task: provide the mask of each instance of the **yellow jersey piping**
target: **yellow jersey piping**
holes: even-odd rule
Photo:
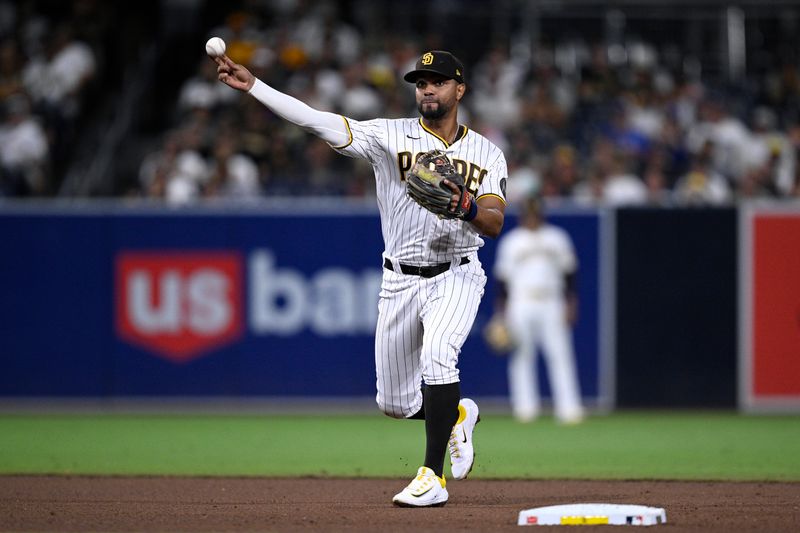
[[[422,121],[420,117],[419,122],[420,126],[427,132],[443,142],[446,148],[448,148],[452,145],[445,140],[445,139],[435,132],[427,127]],[[460,140],[467,135],[468,128],[463,125],[459,125],[456,136],[454,140],[454,143]]]
[[[505,199],[498,195],[493,193],[486,193],[476,198],[476,201],[488,196],[492,196],[497,198],[502,201],[504,205],[508,205]]]
[[[348,142],[343,145],[339,146],[335,146],[331,145],[333,149],[340,150],[345,148],[349,146],[353,141],[353,137],[351,129],[348,121],[346,117],[342,116],[341,117],[344,121],[346,128],[348,136]]]

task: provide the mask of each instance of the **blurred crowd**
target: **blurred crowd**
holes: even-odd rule
[[[489,46],[480,57],[465,57],[468,90],[458,118],[503,148],[509,167],[508,197],[512,202],[534,191],[551,198],[586,204],[635,205],[727,204],[742,198],[800,198],[800,72],[796,63],[777,58],[770,69],[731,84],[708,77],[695,60],[674,49],[668,58],[662,48],[642,40],[620,44],[571,40],[532,47],[515,46],[513,37],[505,44]],[[258,102],[217,82],[215,64],[203,52],[204,39],[218,35],[226,41],[228,56],[246,66],[262,80],[316,108],[358,119],[416,116],[413,87],[401,79],[426,49],[447,48],[459,55],[459,42],[444,42],[435,35],[376,31],[337,10],[338,2],[266,1],[246,2],[197,39],[194,74],[183,81],[163,131],[148,140],[137,161],[138,175],[116,191],[127,196],[161,198],[178,203],[204,198],[297,195],[369,197],[375,193],[370,165],[335,154],[323,141],[276,117]],[[67,145],[98,67],[89,38],[75,32],[84,26],[30,18],[0,2],[0,36],[17,35],[0,41],[0,95],[5,105],[0,131],[1,195],[52,194],[44,177]],[[73,0],[73,14],[92,10],[97,1]]]
[[[57,193],[57,181],[51,177],[65,172],[70,158],[70,151],[77,138],[86,111],[87,103],[97,89],[98,71],[101,62],[98,53],[102,46],[102,40],[109,27],[107,13],[101,2],[93,0],[73,0],[44,11],[36,2],[26,1],[14,2],[5,0],[0,3],[0,101],[2,105],[0,119],[0,196],[52,195]]]
[[[486,50],[486,55],[467,67],[468,93],[459,119],[501,146],[509,165],[509,196],[512,201],[535,190],[548,197],[588,204],[725,204],[742,197],[799,197],[797,154],[800,149],[800,76],[796,65],[785,65],[735,93],[706,83],[701,77],[672,71],[660,62],[655,48],[641,42],[626,48],[598,44],[543,47],[530,54],[515,54],[503,45]],[[199,42],[197,73],[180,89],[174,126],[140,167],[141,193],[180,202],[200,197],[278,195],[372,195],[371,170],[360,162],[338,156],[321,141],[273,115],[253,99],[241,95],[216,81],[215,63],[203,55]],[[250,68],[261,79],[319,109],[340,113],[354,119],[416,115],[412,86],[399,81],[428,43],[387,35],[367,46],[359,29],[342,22],[324,3],[317,8],[282,14],[279,24],[266,25],[257,13],[236,11],[206,36],[218,35],[228,43],[228,56]],[[569,68],[559,57],[570,56]],[[450,47],[458,54],[457,42]]]

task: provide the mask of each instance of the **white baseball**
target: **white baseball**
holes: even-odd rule
[[[209,56],[214,57],[222,56],[226,50],[226,45],[223,39],[216,37],[212,37],[207,41],[206,46],[206,51]]]

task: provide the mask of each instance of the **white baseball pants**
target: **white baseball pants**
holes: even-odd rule
[[[431,386],[459,382],[458,359],[461,349],[473,325],[486,283],[486,276],[476,254],[470,254],[468,264],[458,265],[460,258],[456,258],[448,271],[431,278],[402,274],[398,262],[389,257],[395,270],[384,269],[379,302],[375,349],[377,388],[376,400],[383,413],[396,418],[406,418],[418,412],[422,405],[421,381]]]
[[[565,304],[562,299],[550,297],[539,300],[528,300],[512,303],[507,310],[508,328],[518,346],[510,358],[508,368],[509,391],[513,413],[519,420],[531,420],[540,414],[541,409],[536,360],[536,348],[541,345],[553,395],[555,419],[569,421],[583,416],[570,329],[565,319]]]

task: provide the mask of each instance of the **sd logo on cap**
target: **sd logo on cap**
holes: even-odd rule
[[[435,50],[424,53],[416,63],[415,70],[409,72],[404,76],[404,80],[411,83],[415,83],[420,76],[430,73],[434,74],[438,74],[447,78],[456,80],[459,83],[465,83],[463,74],[464,70],[463,63],[450,52]]]

